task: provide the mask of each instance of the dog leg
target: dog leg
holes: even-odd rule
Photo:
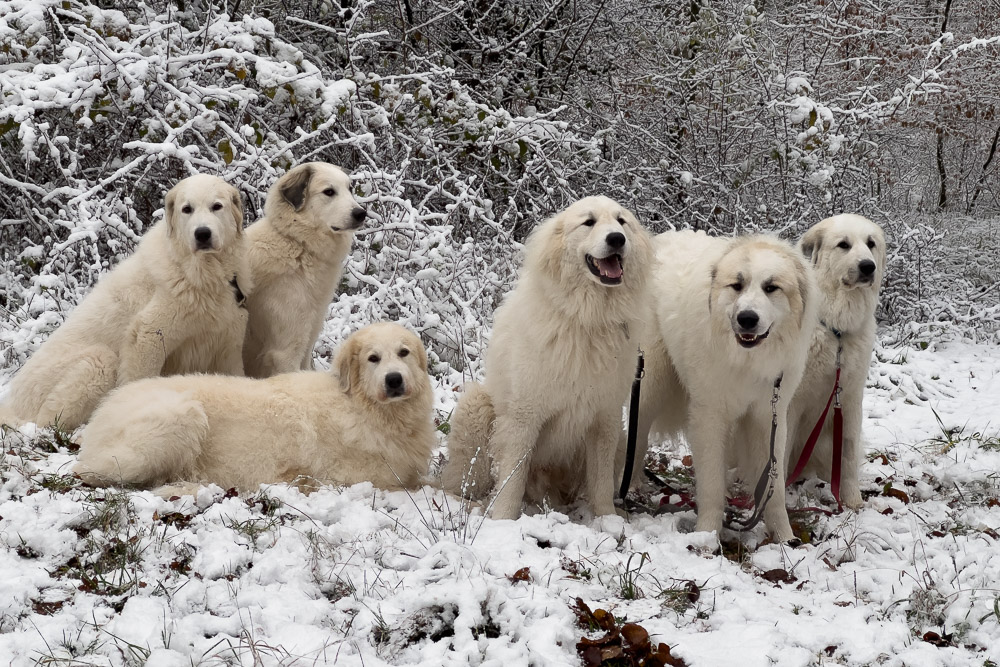
[[[777,426],[775,434],[775,485],[772,497],[764,511],[764,520],[770,534],[777,541],[786,542],[794,538],[794,534],[791,528],[785,501],[786,464],[787,424],[788,400],[781,400],[777,406]],[[768,436],[770,431],[771,414],[767,409],[766,421]],[[763,461],[767,459],[767,453],[758,460]],[[766,444],[769,444],[769,436]]]
[[[74,430],[88,420],[102,398],[115,387],[117,375],[118,357],[111,349],[105,346],[91,346],[80,351],[76,359],[60,370],[60,378],[40,406],[34,421],[42,425],[57,425],[64,430]]]
[[[710,404],[699,404],[695,403],[691,406],[688,422],[689,439],[694,461],[696,488],[697,516],[696,531],[721,531],[724,516],[726,481],[725,443],[729,441],[730,421],[727,415],[722,415]]]
[[[245,322],[243,327],[235,327],[240,332],[238,336],[235,332],[227,332],[223,334],[223,339],[213,357],[213,362],[208,371],[215,373],[241,377],[245,376],[242,350],[243,346],[243,337],[242,333],[245,329]]]
[[[448,463],[442,473],[442,487],[452,494],[473,499],[482,498],[492,490],[493,482],[490,473],[489,438],[495,417],[491,399],[479,383],[469,383],[466,387],[451,419],[448,441]]]
[[[497,415],[494,424],[494,431],[489,447],[493,463],[493,472],[494,486],[497,490],[490,513],[492,519],[516,519],[520,516],[533,449],[538,445],[537,441],[541,427],[528,415],[516,413]]]
[[[860,490],[859,471],[863,452],[862,427],[863,405],[863,397],[864,385],[857,390],[852,387],[844,392],[843,411],[844,424],[843,435],[843,459],[841,471],[841,501],[843,505],[853,509],[857,509],[864,505]],[[832,437],[832,428],[830,432]]]
[[[118,385],[149,377],[154,377],[160,375],[167,357],[183,342],[177,334],[189,329],[177,323],[178,317],[169,306],[161,306],[155,299],[135,317],[130,326],[120,356],[120,363],[118,371]]]
[[[80,435],[81,449],[74,471],[89,485],[100,486],[119,484],[149,486],[184,476],[192,471],[209,431],[208,418],[201,403],[174,390],[149,390],[136,397],[119,393],[103,404]]]
[[[616,410],[612,414],[599,415],[598,420],[589,428],[585,437],[585,479],[587,496],[592,510],[596,516],[612,515],[617,513],[614,502],[616,476],[612,473],[616,470],[614,466],[619,434],[621,433],[621,422],[620,411]]]

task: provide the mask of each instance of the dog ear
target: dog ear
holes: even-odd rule
[[[291,171],[283,177],[283,182],[280,187],[279,191],[281,195],[296,211],[301,210],[306,200],[306,192],[314,172],[313,166],[305,165]]]
[[[414,350],[417,355],[420,367],[425,373],[428,372],[428,358],[426,349],[422,342],[418,336],[414,336]]]
[[[231,213],[235,221],[237,233],[241,235],[243,233],[244,211],[241,194],[239,190],[234,187],[231,187],[230,203]]]
[[[808,264],[798,257],[794,257],[794,262],[797,284],[801,306],[798,325],[801,331],[804,324],[804,320],[805,314],[812,305],[812,300],[814,297],[813,283],[811,279],[811,268]]]
[[[533,230],[526,242],[526,256],[525,265],[533,265],[557,281],[561,275],[563,258],[565,253],[565,229],[560,214],[547,220]]]
[[[164,217],[167,227],[168,233],[171,237],[175,235],[176,227],[175,214],[176,210],[177,184],[167,192],[164,200],[165,208],[165,213]]]
[[[341,390],[349,394],[353,383],[354,383],[353,374],[356,367],[356,359],[358,352],[359,344],[356,336],[350,336],[341,346],[338,352],[336,360],[336,368],[338,369],[339,383]]]
[[[800,240],[798,246],[804,257],[811,259],[813,264],[817,264],[825,230],[825,226],[820,223],[807,230]]]

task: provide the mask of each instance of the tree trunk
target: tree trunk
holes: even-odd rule
[[[937,129],[936,156],[937,169],[940,183],[939,190],[939,199],[938,206],[939,210],[943,210],[947,202],[947,177],[943,154],[944,140],[944,130],[939,126]]]

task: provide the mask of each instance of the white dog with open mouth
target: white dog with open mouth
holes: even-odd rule
[[[279,373],[311,369],[313,350],[339,283],[355,231],[362,226],[368,212],[354,200],[350,176],[337,166],[315,162],[297,166],[281,177],[269,191],[265,206],[266,216],[247,228],[249,260],[255,288],[247,303],[250,316],[242,358],[249,377],[266,377]]]
[[[793,537],[784,501],[784,472],[788,406],[804,370],[809,342],[816,317],[816,290],[811,271],[799,252],[786,242],[764,235],[727,239],[710,237],[701,232],[666,232],[653,239],[658,262],[651,281],[656,320],[643,330],[641,338],[646,355],[646,378],[641,395],[634,480],[638,479],[653,424],[665,434],[684,432],[692,450],[696,476],[697,530],[710,531],[722,528],[725,505],[727,461],[737,463],[742,480],[754,485],[768,461],[772,410],[772,394],[776,381],[781,378],[776,414],[775,452],[778,486],[763,515],[770,534],[783,541]],[[733,437],[738,429],[746,435],[733,445]]]
[[[115,387],[140,378],[194,372],[212,372],[243,375],[241,351],[247,320],[245,300],[252,287],[246,261],[241,198],[237,190],[218,177],[198,174],[178,182],[165,196],[165,218],[143,236],[133,255],[100,279],[91,292],[18,372],[0,409],[0,422],[19,423],[27,421],[73,429],[85,422],[104,395]]]
[[[882,229],[867,218],[853,214],[843,214],[825,219],[808,230],[799,241],[798,248],[812,263],[822,298],[819,308],[819,322],[813,332],[805,374],[789,408],[789,471],[793,470],[807,440],[831,397],[834,385],[838,344],[842,346],[840,387],[844,418],[841,500],[847,507],[858,508],[862,503],[858,475],[863,449],[861,426],[863,415],[863,397],[876,335],[875,312],[886,261],[886,241]],[[815,474],[827,481],[832,480],[833,434],[832,407],[820,432],[815,448],[802,474]]]
[[[200,482],[254,491],[261,483],[291,482],[308,491],[323,483],[352,484],[366,481],[385,489],[417,486],[426,472],[435,440],[432,418],[433,393],[427,373],[427,356],[419,337],[397,324],[379,323],[365,327],[348,338],[337,352],[334,372],[304,371],[261,379],[201,375],[148,379],[108,395],[80,436],[81,450],[75,470],[89,485],[121,484],[147,487],[183,481],[156,490],[160,496],[195,494]]]
[[[515,519],[521,514],[522,500],[565,502],[584,492],[595,515],[614,515],[614,460],[621,423],[621,411],[635,367],[636,341],[632,334],[646,308],[646,287],[651,259],[648,236],[631,212],[607,197],[585,197],[540,225],[527,240],[525,262],[518,283],[495,314],[495,324],[486,359],[485,383],[468,385],[453,415],[449,440],[449,462],[443,474],[443,486],[451,492],[477,498],[495,490],[490,516],[497,519]]]

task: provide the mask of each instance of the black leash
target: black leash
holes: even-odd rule
[[[641,382],[644,375],[644,353],[639,349],[635,376],[632,386],[629,408],[629,413],[627,437],[627,447],[625,463],[621,485],[619,492],[619,498],[624,500],[628,492],[631,480],[635,457],[635,449],[639,411],[639,402]],[[773,435],[772,437],[772,454],[773,452]]]
[[[771,402],[772,418],[769,459],[758,481],[754,491],[754,510],[752,515],[744,521],[733,519],[730,527],[741,532],[749,530],[756,526],[762,519],[765,508],[772,496],[777,485],[777,472],[775,450],[775,442],[777,426],[777,405],[782,377],[779,375],[774,384]]]

